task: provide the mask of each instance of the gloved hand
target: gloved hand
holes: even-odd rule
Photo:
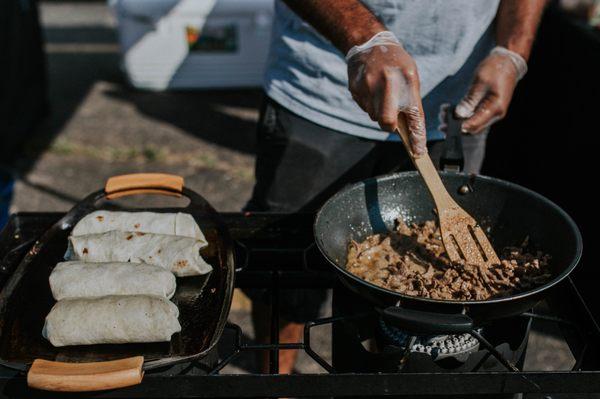
[[[353,98],[364,111],[368,113],[372,120],[378,122],[382,130],[392,132],[397,128],[398,113],[403,112],[406,116],[407,122],[410,132],[412,150],[415,156],[419,156],[427,152],[425,122],[420,95],[420,85],[416,65],[412,58],[405,50],[392,32],[386,31],[377,34],[364,44],[351,48],[346,57],[348,68],[349,89]]]
[[[513,93],[518,81],[527,73],[527,62],[518,54],[503,47],[495,47],[488,57],[484,59],[478,67],[471,87],[468,93],[457,106],[455,112],[458,117],[467,119],[462,124],[462,132],[475,134],[481,132],[495,122],[503,118],[507,112]]]

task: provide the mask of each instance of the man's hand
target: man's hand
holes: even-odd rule
[[[405,112],[411,133],[411,146],[416,156],[426,152],[425,125],[419,91],[419,79],[414,62],[395,37],[360,0],[283,0],[290,8],[308,22],[335,45],[343,54],[347,54],[348,66],[349,88],[355,100],[385,131],[393,131],[397,126],[398,111]],[[357,48],[365,51],[356,51]]]
[[[372,120],[378,122],[382,130],[392,132],[398,127],[398,112],[405,113],[411,136],[411,147],[416,157],[427,152],[425,124],[420,95],[418,72],[414,61],[391,32],[384,31],[379,33],[362,45],[353,47],[347,54],[349,89],[353,98],[364,111],[368,113]]]
[[[467,95],[456,108],[457,117],[467,118],[462,125],[463,131],[467,133],[480,133],[492,124],[505,116],[517,83],[527,71],[527,62],[543,10],[548,0],[502,0],[498,10],[496,25],[496,37],[498,46],[491,53],[478,67],[473,83]]]
[[[498,46],[491,53],[478,67],[473,83],[468,93],[456,108],[456,115],[461,118],[468,118],[462,123],[462,128],[465,133],[480,133],[492,124],[505,116],[517,83],[526,72],[527,68],[525,60],[517,54]]]

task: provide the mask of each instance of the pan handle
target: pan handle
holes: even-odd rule
[[[158,173],[137,173],[110,177],[105,184],[106,199],[112,199],[139,194],[158,194],[181,197],[184,184],[183,177],[175,175]]]
[[[120,388],[140,384],[144,374],[142,368],[144,361],[143,355],[124,359],[102,362],[80,363],[66,363],[36,359],[29,370],[27,376],[28,387],[47,391],[60,392],[77,392],[106,390]]]
[[[385,321],[391,325],[411,334],[420,335],[454,334],[467,333],[472,331],[473,327],[473,320],[468,316],[464,314],[450,314],[427,312],[403,308],[396,306],[392,306],[383,310],[382,316]]]

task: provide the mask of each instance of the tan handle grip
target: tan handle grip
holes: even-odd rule
[[[184,185],[184,181],[183,177],[168,174],[154,173],[140,173],[138,174],[132,174],[116,176],[109,178],[105,185],[106,199],[113,199],[125,196],[140,194],[157,194],[181,197],[182,190]]]
[[[415,158],[410,145],[410,133],[405,116],[401,111],[398,116],[398,128],[396,131],[400,136],[405,148],[414,164],[424,181],[435,202],[436,206],[440,212],[445,208],[454,206],[455,202],[447,191],[440,177],[438,172],[429,155],[425,154]]]
[[[42,390],[58,392],[73,392],[96,391],[120,388],[138,384],[142,382],[143,374],[142,366],[145,360],[142,356],[138,356],[119,360],[102,362],[82,363],[70,363],[58,362],[36,359],[33,363],[27,375],[27,382],[29,387]]]

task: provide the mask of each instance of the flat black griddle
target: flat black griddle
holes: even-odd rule
[[[138,356],[144,356],[143,369],[149,370],[192,360],[206,355],[218,342],[227,319],[233,294],[234,274],[233,244],[227,229],[216,211],[202,196],[183,186],[183,179],[176,176],[155,174],[124,175],[109,179],[106,188],[91,194],[71,209],[67,214],[44,233],[24,258],[0,293],[0,364],[26,369],[37,359],[71,363],[98,362]],[[55,302],[51,294],[48,278],[56,263],[62,261],[67,245],[67,239],[73,227],[84,216],[95,210],[111,208],[111,199],[133,194],[158,194],[188,197],[190,204],[184,208],[168,208],[136,209],[131,212],[149,211],[165,213],[182,212],[191,214],[205,235],[209,245],[200,252],[214,270],[206,276],[177,278],[177,290],[172,300],[179,308],[182,331],[174,335],[170,342],[160,343],[74,346],[55,348],[41,334],[45,318]]]

